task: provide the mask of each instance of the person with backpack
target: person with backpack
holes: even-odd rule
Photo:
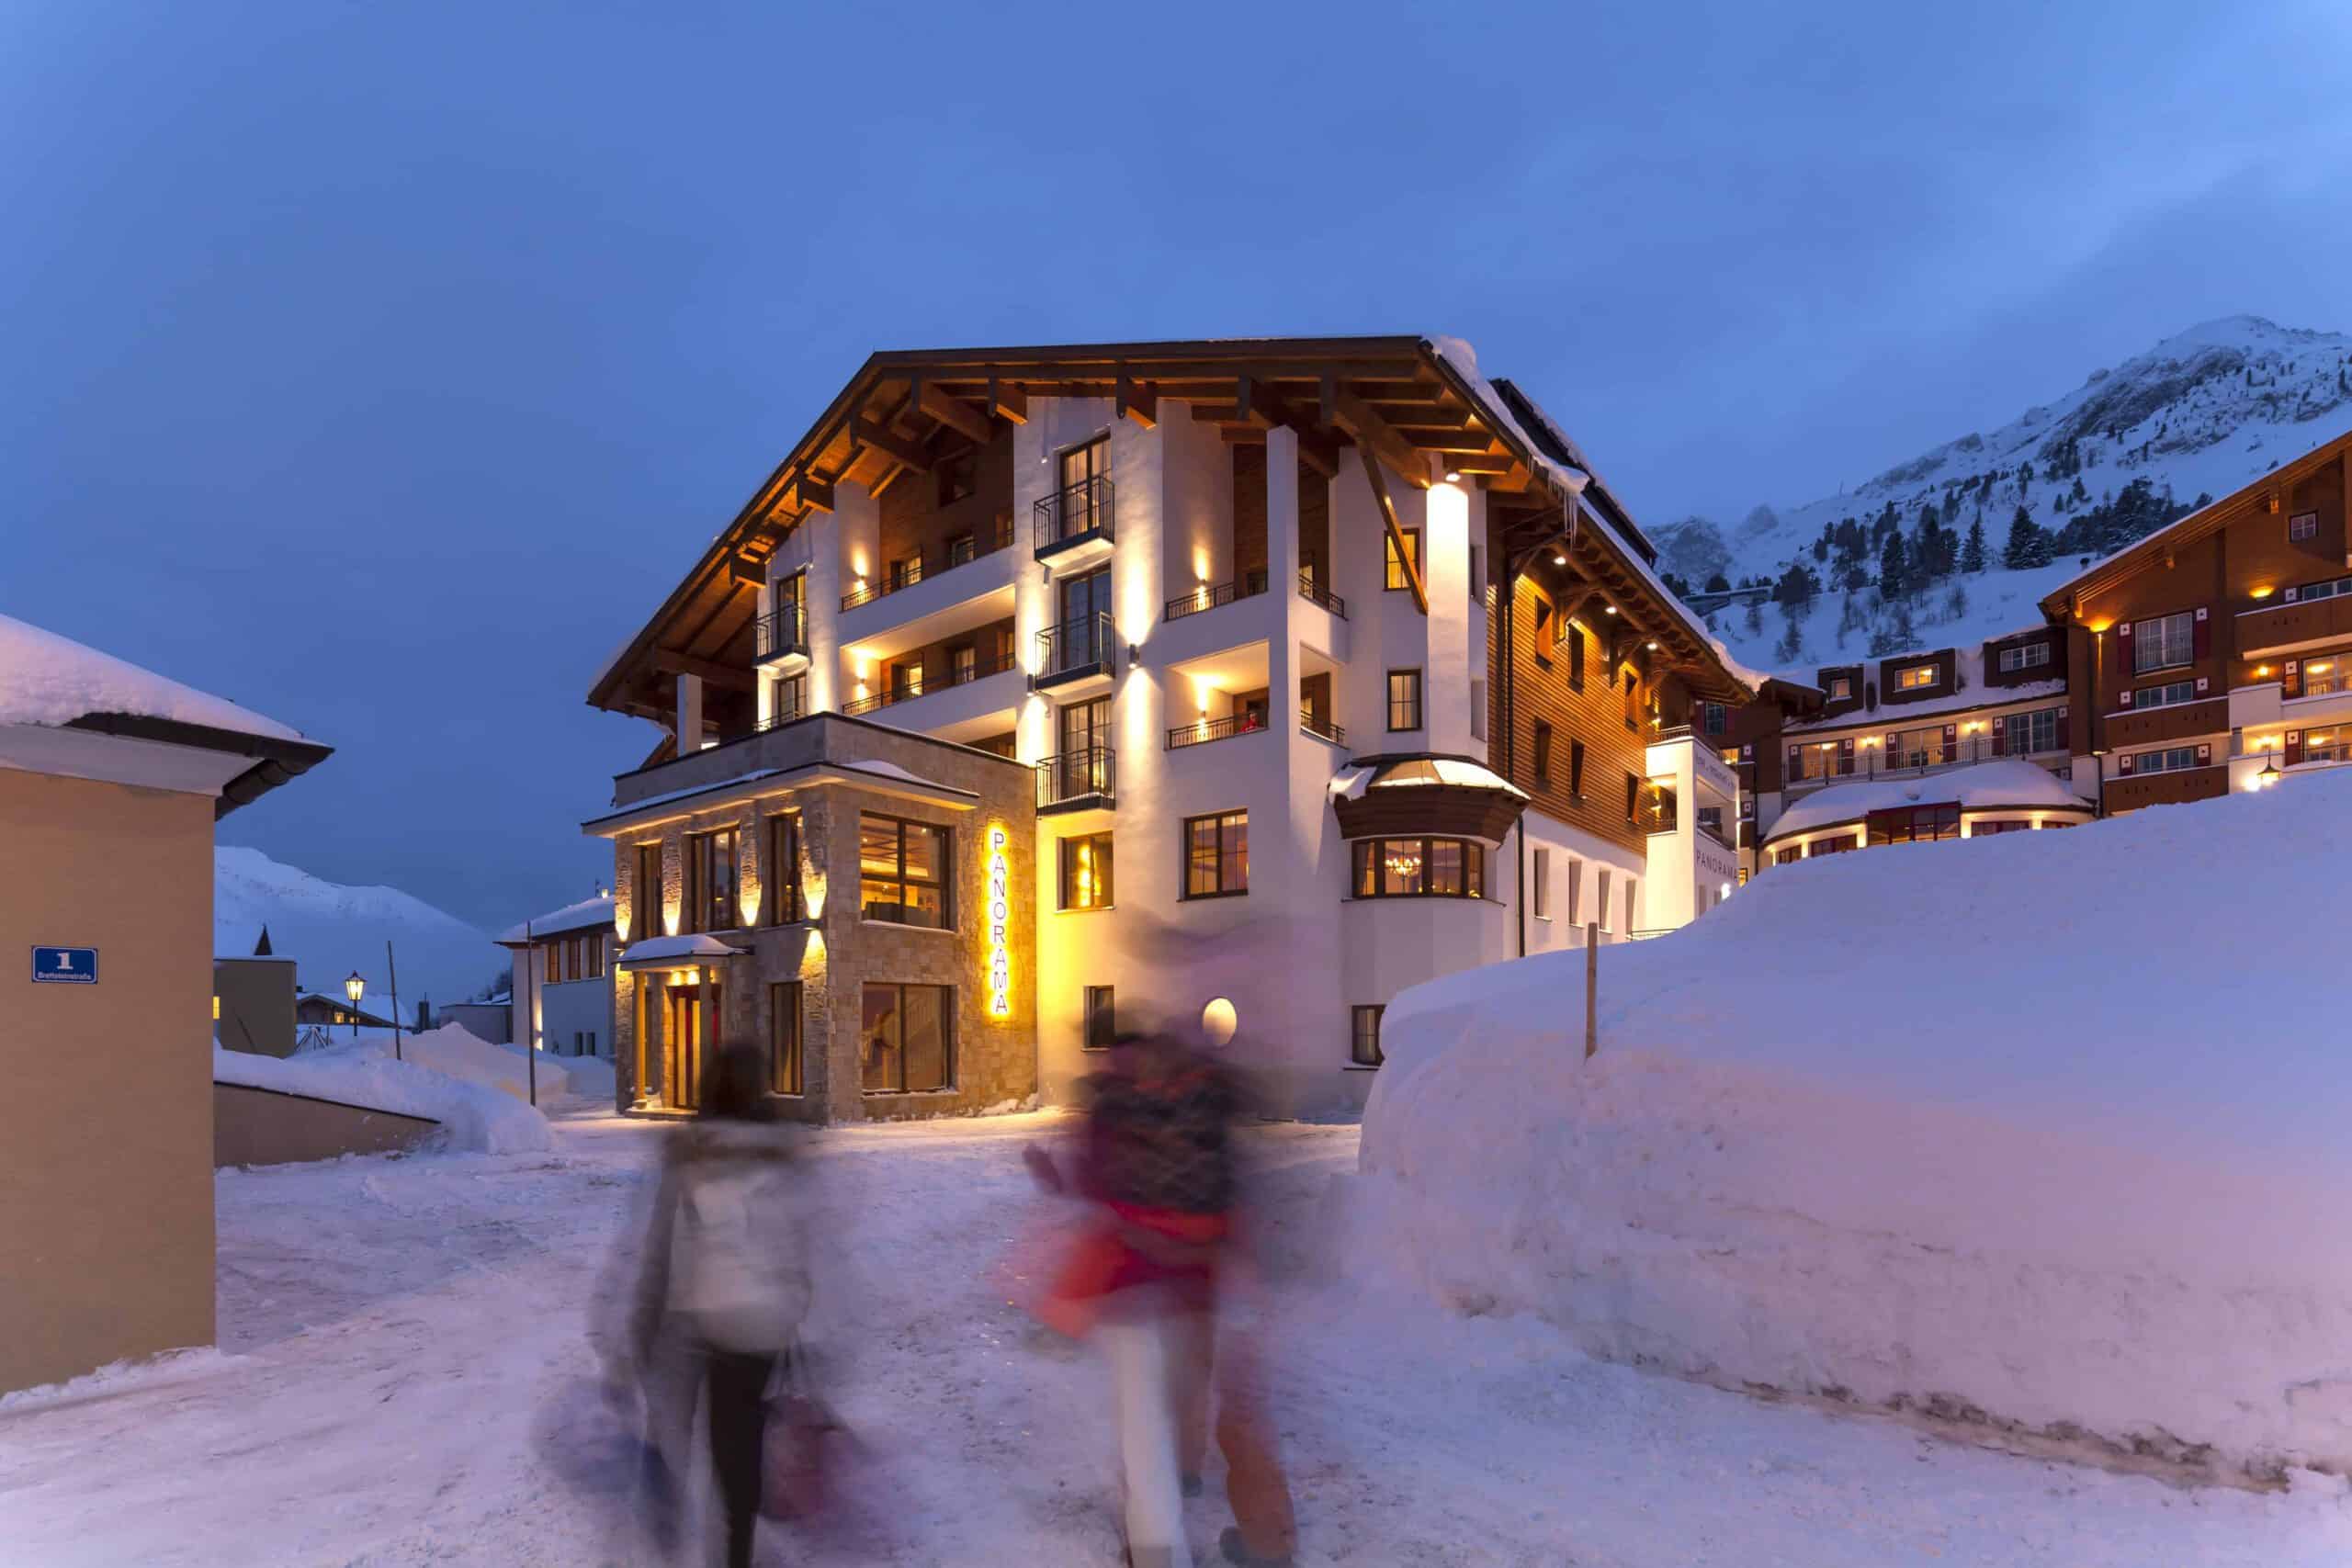
[[[648,1523],[665,1551],[679,1533],[685,1466],[697,1404],[705,1410],[713,1467],[725,1519],[725,1564],[748,1568],[763,1499],[770,1389],[794,1348],[811,1297],[805,1180],[795,1168],[792,1131],[775,1122],[768,1108],[763,1054],[752,1044],[722,1047],[706,1082],[702,1117],[668,1139],[640,1258],[627,1339],[645,1411]]]

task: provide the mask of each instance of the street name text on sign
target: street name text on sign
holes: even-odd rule
[[[34,945],[32,949],[32,980],[36,983],[51,983],[93,985],[97,983],[97,948],[88,947]]]

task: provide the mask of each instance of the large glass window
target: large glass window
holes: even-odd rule
[[[1957,839],[1960,835],[1960,807],[1955,803],[1871,812],[1865,819],[1869,843],[1875,845]]]
[[[686,867],[685,931],[703,932],[732,930],[743,924],[737,904],[737,852],[735,829],[731,828],[688,835],[684,840]]]
[[[861,909],[865,919],[929,928],[944,928],[952,922],[952,912],[947,882],[948,836],[946,829],[867,813],[860,813]]]
[[[2136,689],[2131,694],[2129,705],[2135,709],[2186,704],[2197,700],[2194,680],[2183,680]]]
[[[863,1089],[869,1093],[926,1092],[953,1088],[954,990],[951,987],[869,983],[864,987],[861,1026]]]
[[[1059,844],[1059,908],[1066,910],[1111,908],[1114,897],[1112,836],[1108,832],[1060,840]]]
[[[2135,753],[2132,755],[2132,770],[2134,775],[2190,769],[2196,766],[2196,747],[2185,746]]]
[[[2352,726],[2331,726],[2304,732],[2301,757],[2305,762],[2342,762],[2352,760]]]
[[[1384,587],[1390,591],[1404,591],[1409,588],[1408,562],[1413,570],[1419,569],[1420,532],[1418,528],[1403,528],[1398,531],[1404,542],[1404,552],[1400,558],[1397,547],[1397,535],[1385,534],[1385,570]]]
[[[2302,679],[2301,694],[2307,696],[2338,694],[2352,689],[2352,660],[2340,652],[2305,660],[2301,668]]]
[[[1358,840],[1352,845],[1354,891],[1358,897],[1443,897],[1475,898],[1484,897],[1484,846],[1473,840],[1427,838]]]
[[[2047,665],[2051,659],[2051,647],[2046,641],[2000,649],[1996,665],[2001,672],[2007,673]]]
[[[768,925],[790,923],[803,919],[800,884],[799,820],[797,814],[784,813],[769,816],[766,824],[767,855],[763,875]]]
[[[770,1089],[774,1093],[797,1096],[804,1093],[803,1066],[803,987],[800,981],[772,983],[769,988],[771,1019],[770,1038]]]
[[[2194,614],[2186,611],[2134,623],[2132,628],[2132,655],[2134,671],[2147,671],[2191,663],[2194,645]]]
[[[2032,753],[2057,750],[2057,735],[2061,708],[2051,707],[2030,712],[2007,716],[2005,724],[2005,749],[2011,753]]]
[[[1422,671],[1418,669],[1390,671],[1387,674],[1387,729],[1391,731],[1417,730],[1422,728]]]
[[[1364,1004],[1351,1007],[1351,1062],[1359,1066],[1378,1067],[1384,1060],[1380,1041],[1381,1027],[1385,1011],[1384,1004]]]
[[[1192,898],[1240,895],[1248,892],[1248,829],[1246,809],[1184,820],[1185,868],[1185,897]]]
[[[1943,726],[1930,727],[1901,732],[1889,737],[1885,765],[1891,768],[1911,768],[1939,766],[1953,759],[1946,753]]]

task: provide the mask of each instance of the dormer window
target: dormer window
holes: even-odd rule
[[[1938,674],[1938,667],[1932,663],[1904,667],[1898,671],[1895,677],[1897,689],[1906,691],[1924,689],[1935,684]]]
[[[2007,673],[2047,665],[2051,658],[2050,643],[2043,641],[1999,649],[1996,664],[2000,672]]]
[[[1828,680],[1828,700],[1835,702],[1850,700],[1852,696],[1852,682],[1850,677],[1838,676]]]

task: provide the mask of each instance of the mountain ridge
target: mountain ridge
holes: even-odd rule
[[[216,845],[214,888],[214,952],[224,956],[250,953],[266,924],[276,955],[295,959],[303,988],[340,996],[343,978],[356,970],[367,981],[366,1005],[371,1011],[389,1005],[390,988],[384,944],[390,940],[399,967],[401,1006],[412,1017],[420,998],[444,1003],[472,996],[503,966],[506,955],[478,929],[404,891],[382,885],[336,885],[250,847]]]

